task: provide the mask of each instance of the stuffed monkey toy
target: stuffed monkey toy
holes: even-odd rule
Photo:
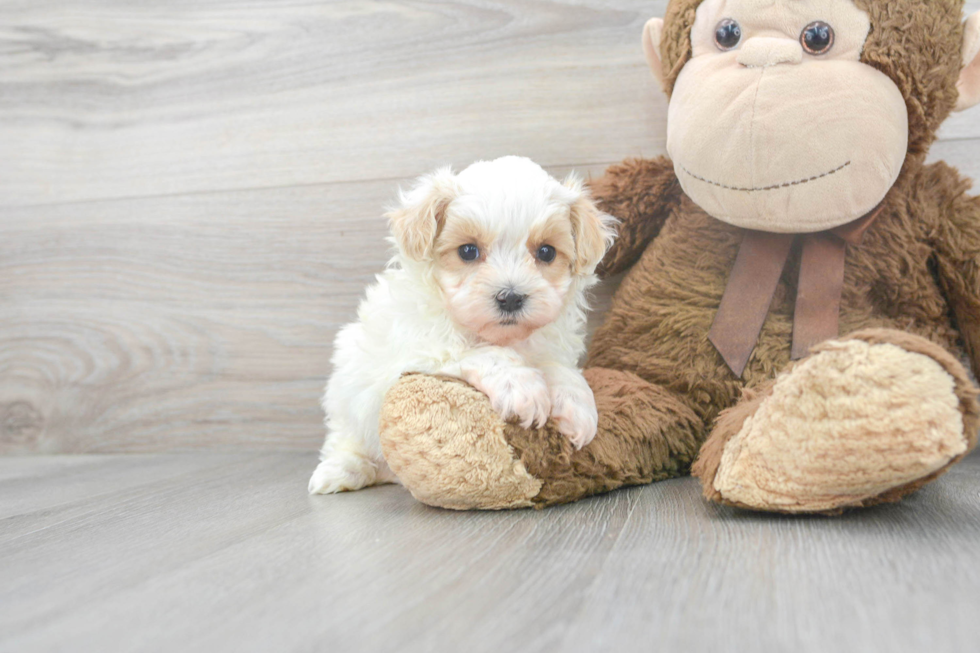
[[[382,447],[391,469],[420,502],[455,509],[541,507],[693,472],[709,500],[749,509],[793,513],[830,513],[897,500],[941,475],[975,447],[980,420],[977,392],[960,360],[980,367],[980,198],[964,194],[971,184],[945,163],[925,164],[926,153],[945,117],[980,102],[980,13],[963,23],[963,0],[670,0],[664,20],[653,19],[644,28],[643,45],[650,67],[669,97],[667,158],[624,161],[591,185],[600,207],[620,219],[619,236],[599,270],[607,275],[627,272],[604,323],[593,336],[585,371],[599,410],[598,436],[579,452],[552,426],[528,430],[499,420],[484,395],[461,382],[422,375],[407,375],[388,393],[381,417]]]

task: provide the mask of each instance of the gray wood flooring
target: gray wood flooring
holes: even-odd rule
[[[980,456],[974,456],[904,503],[833,518],[787,518],[747,514],[703,503],[692,478],[623,491],[542,512],[458,513],[423,507],[398,485],[335,496],[307,497],[304,484],[316,457],[299,453],[62,456],[0,459],[0,651],[92,651],[372,651],[539,651],[964,652],[977,650],[980,634]]]

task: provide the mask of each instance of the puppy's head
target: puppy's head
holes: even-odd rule
[[[612,218],[598,211],[578,178],[570,177],[561,184],[529,159],[506,157],[491,162],[477,162],[455,176],[446,168],[421,179],[416,187],[402,197],[402,206],[388,214],[393,234],[403,259],[429,267],[453,321],[488,343],[505,346],[521,340],[559,317],[572,298],[584,288],[612,240]]]

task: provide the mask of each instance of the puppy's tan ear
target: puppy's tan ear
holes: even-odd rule
[[[388,212],[389,226],[399,250],[404,256],[417,261],[423,261],[431,258],[435,240],[445,220],[445,213],[448,206],[458,195],[457,180],[448,166],[421,178],[409,192],[401,194],[399,207]]]
[[[564,181],[564,186],[574,192],[576,196],[570,207],[570,216],[575,244],[575,259],[572,270],[573,274],[580,275],[592,274],[607,250],[612,244],[615,237],[613,226],[616,222],[615,218],[599,210],[581,181],[577,176],[571,175]]]

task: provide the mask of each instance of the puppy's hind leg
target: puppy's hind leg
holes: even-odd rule
[[[310,479],[308,488],[311,494],[327,494],[358,490],[371,485],[390,482],[395,479],[383,461],[377,461],[361,440],[333,433],[327,439],[322,452],[321,461]]]

